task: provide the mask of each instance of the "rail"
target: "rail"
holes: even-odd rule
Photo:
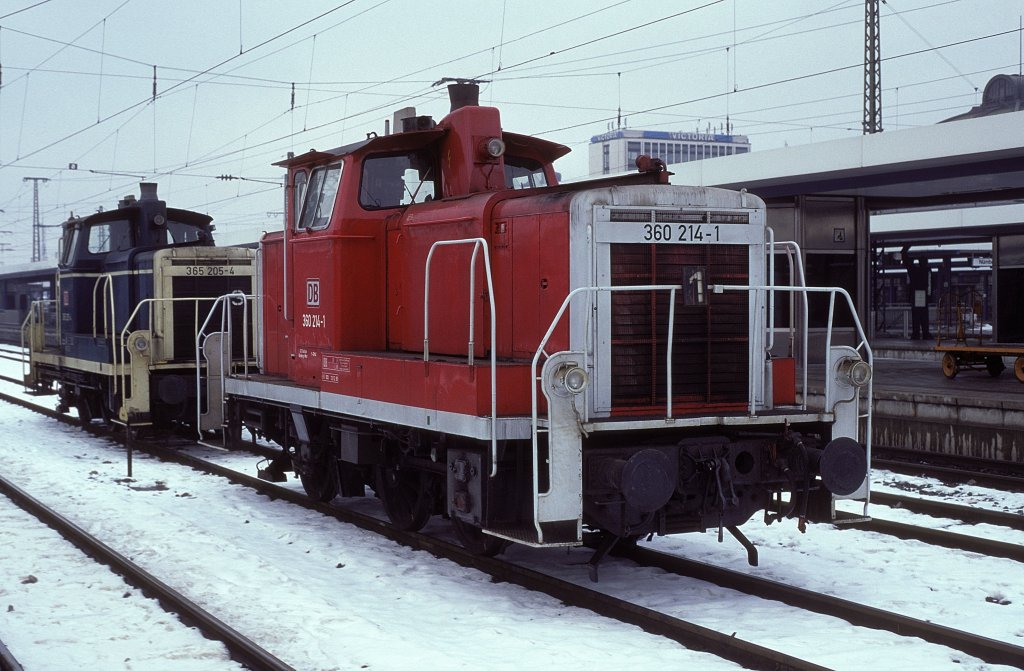
[[[466,239],[436,241],[432,244],[425,263],[424,290],[424,333],[423,354],[424,362],[429,363],[429,318],[430,270],[433,254],[438,247],[464,245],[472,244],[474,247],[470,263],[469,284],[469,328],[467,364],[474,366],[475,295],[475,283],[476,261],[479,250],[483,249],[490,313],[490,382],[491,404],[490,430],[491,436],[491,462],[490,477],[497,475],[497,438],[496,433],[497,411],[496,360],[496,314],[491,267],[487,242],[484,238],[470,238]]]
[[[252,641],[184,595],[159,579],[82,528],[5,478],[0,477],[0,492],[18,506],[50,527],[90,557],[107,566],[131,585],[153,596],[169,612],[177,613],[185,623],[195,626],[204,636],[223,643],[232,658],[254,671],[295,671],[292,667]]]
[[[257,296],[236,291],[216,298],[201,326],[196,329],[195,348],[196,370],[196,426],[200,438],[202,438],[202,417],[201,391],[202,377],[201,352],[209,336],[206,330],[219,306],[220,308],[220,332],[228,336],[220,340],[220,370],[221,399],[224,403],[226,381],[225,368],[230,371],[233,364],[230,358],[232,350],[232,329],[234,321],[232,317],[232,307],[242,307],[243,353],[242,359],[243,375],[249,377],[249,310],[244,308],[250,300],[255,308]]]

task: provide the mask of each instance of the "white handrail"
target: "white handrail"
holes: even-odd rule
[[[801,389],[802,397],[801,408],[806,410],[808,387],[808,344],[809,322],[809,302],[807,292],[800,292],[803,304],[802,337],[803,346],[801,355],[802,373],[802,385]],[[806,281],[801,250],[798,244],[794,241],[782,241],[774,244],[785,248],[790,267],[790,276],[792,281],[794,265],[797,272],[797,286],[806,287]],[[791,308],[790,327],[791,351],[794,328]],[[792,292],[790,304],[792,309]],[[854,315],[856,319],[856,311]]]
[[[222,297],[155,297],[143,299],[137,303],[134,309],[129,316],[121,332],[113,354],[115,370],[114,382],[115,382],[114,392],[117,393],[117,384],[118,372],[122,380],[122,404],[126,398],[125,380],[126,376],[125,368],[127,360],[125,356],[126,346],[126,339],[134,322],[140,311],[144,306],[148,309],[150,329],[154,326],[152,305],[158,303],[192,302],[197,307],[196,318],[198,323],[198,306],[201,301],[218,301]],[[118,354],[120,350],[120,364],[118,360]]]
[[[585,292],[589,294],[604,291],[610,292],[621,291],[670,291],[670,313],[668,327],[668,338],[666,354],[667,414],[666,419],[671,419],[672,407],[672,385],[671,365],[674,318],[675,291],[683,289],[682,285],[628,285],[624,286],[596,286],[578,287],[567,294],[539,344],[531,363],[531,417],[533,514],[534,524],[540,540],[544,536],[539,521],[539,488],[538,469],[539,455],[538,432],[538,404],[537,391],[538,387],[537,366],[541,355],[546,353],[544,349],[567,309],[572,299],[577,295]]]
[[[478,251],[481,247],[484,251],[485,274],[488,288],[490,312],[490,361],[491,413],[490,422],[491,444],[491,462],[490,477],[497,475],[496,400],[497,395],[496,374],[496,314],[492,276],[487,241],[483,238],[435,241],[430,247],[425,265],[424,300],[424,362],[429,362],[429,311],[430,265],[436,247],[473,244],[474,248],[470,266],[469,323],[468,364],[473,366],[474,328],[474,288],[475,264]]]
[[[764,350],[770,354],[774,347],[775,333],[775,296],[774,291],[770,291],[768,297],[768,307],[767,305],[768,319],[767,338]],[[767,258],[768,263],[767,280],[770,284],[775,282],[775,243],[774,231],[770,226],[765,228],[767,248],[768,249]]]
[[[220,332],[229,334],[226,340],[222,338],[220,345],[221,351],[220,365],[221,369],[220,381],[223,401],[226,384],[224,370],[230,371],[231,365],[230,359],[225,365],[226,354],[231,354],[226,345],[231,342],[231,327],[233,323],[231,316],[232,305],[236,305],[235,301],[242,300],[243,304],[252,301],[255,307],[257,297],[253,295],[246,295],[239,290],[216,298],[201,326],[196,330],[195,347],[196,369],[196,427],[200,438],[202,438],[201,418],[202,414],[201,397],[201,363],[200,359],[201,343],[205,343],[204,335],[207,327],[221,302],[225,302],[225,308],[221,308],[221,325]],[[243,365],[244,375],[248,377],[248,314],[249,310],[243,309]]]
[[[828,293],[830,297],[828,316],[826,326],[826,355],[830,351],[833,326],[835,298],[837,294],[844,298],[849,309],[859,342],[854,349],[859,350],[863,349],[865,362],[873,368],[873,354],[850,294],[843,287],[822,287],[763,285],[710,285],[709,290],[718,293],[725,291],[755,291],[762,292],[772,290],[804,293],[805,299],[808,293]],[[866,401],[869,411],[863,415],[857,414],[865,419],[864,440],[867,460],[870,466],[872,453],[872,415],[871,410],[873,403],[873,376],[870,376],[866,388]],[[807,346],[805,341],[805,358]]]

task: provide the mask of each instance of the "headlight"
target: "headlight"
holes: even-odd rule
[[[866,386],[870,381],[872,377],[872,369],[866,362],[858,358],[847,357],[839,361],[836,370],[836,374],[839,379],[854,387],[860,388]]]
[[[498,158],[504,154],[506,147],[504,142],[499,138],[490,138],[484,145],[484,150],[487,156],[494,159]]]
[[[556,379],[560,380],[563,386],[569,393],[574,395],[582,393],[586,388],[590,378],[584,369],[575,364],[566,364],[559,369]]]

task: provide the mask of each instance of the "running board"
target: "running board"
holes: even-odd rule
[[[575,547],[583,544],[577,533],[578,521],[574,519],[559,522],[547,523],[542,523],[544,542],[539,541],[537,537],[537,530],[532,524],[528,525],[508,526],[481,529],[485,534],[531,547]]]

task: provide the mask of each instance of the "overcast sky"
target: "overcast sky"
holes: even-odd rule
[[[556,165],[566,179],[586,177],[588,139],[615,124],[619,107],[629,128],[691,131],[723,128],[727,115],[735,133],[749,136],[754,151],[861,134],[865,11],[862,0],[596,0],[563,2],[451,0],[429,4],[407,0],[351,0],[347,2],[256,0],[0,0],[0,232],[0,264],[28,262],[31,254],[32,184],[23,177],[47,177],[39,186],[40,212],[47,231],[46,253],[53,259],[62,220],[112,207],[143,180],[159,182],[159,195],[173,206],[204,211],[215,217],[221,241],[239,241],[280,226],[281,170],[270,165],[290,152],[332,148],[380,131],[394,110],[410,104],[438,119],[448,111],[446,92],[431,85],[443,77],[486,78],[481,102],[499,107],[505,130],[544,136],[574,149]],[[1022,0],[882,0],[883,124],[886,131],[931,124],[972,107],[993,74],[1019,72]]]

